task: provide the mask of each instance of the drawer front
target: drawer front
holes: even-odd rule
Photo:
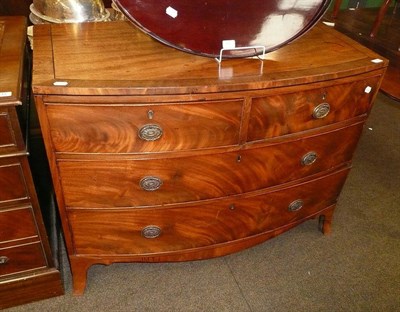
[[[11,116],[12,111],[5,107],[1,108],[0,106],[0,154],[3,154],[15,151],[18,149],[17,136],[19,135],[14,132],[13,119],[14,116]]]
[[[37,230],[36,225],[32,211],[31,207],[27,208],[17,208],[8,210],[0,211],[0,242],[4,242],[23,239],[37,236]]]
[[[22,165],[14,158],[8,160],[6,159],[0,160],[0,205],[4,203],[26,199],[28,198],[28,191],[25,182]]]
[[[38,242],[35,243],[0,249],[0,276],[23,272],[26,271],[46,267],[47,263],[46,262],[41,244]]]
[[[328,176],[292,187],[279,190],[255,197],[236,199],[226,199],[206,204],[175,208],[161,208],[119,209],[98,211],[77,209],[69,211],[68,216],[73,235],[75,250],[77,254],[141,254],[174,251],[207,246],[236,240],[276,229],[294,222],[302,220],[315,214],[327,207],[335,203],[348,173],[348,169],[344,169]]]
[[[294,180],[333,168],[351,160],[352,155],[359,137],[362,131],[362,122],[355,125],[328,133],[261,148],[255,148],[243,151],[201,156],[144,160],[96,161],[60,161],[59,166],[66,207],[104,208],[115,207],[149,206],[192,201],[221,197],[248,192]]]
[[[59,105],[52,104],[47,106],[47,110],[51,131],[52,140],[56,152],[87,153],[129,153],[170,151],[198,149],[238,144],[243,100],[233,100],[229,101],[185,104],[153,105],[131,105],[111,106]]]
[[[371,77],[371,78],[346,84],[333,86],[305,91],[266,97],[254,98],[253,97],[247,141],[255,141],[279,136],[306,130],[342,121],[368,112],[374,95],[377,91],[380,77]]]

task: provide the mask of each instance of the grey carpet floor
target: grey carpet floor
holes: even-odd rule
[[[236,312],[295,311],[400,311],[400,104],[379,93],[356,152],[352,170],[342,192],[334,217],[333,230],[331,236],[323,236],[317,229],[317,220],[308,221],[278,237],[245,251],[212,260],[178,263],[144,264],[116,264],[109,266],[93,265],[88,272],[88,284],[85,294],[80,297],[73,296],[68,268],[64,271],[65,295],[22,306],[11,308],[6,311],[108,311],[232,311]]]

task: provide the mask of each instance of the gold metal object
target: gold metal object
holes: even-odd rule
[[[102,21],[108,18],[109,14],[104,5],[103,0],[33,0],[33,3],[30,8],[31,12],[37,17],[43,20],[54,23],[88,22],[91,21]]]

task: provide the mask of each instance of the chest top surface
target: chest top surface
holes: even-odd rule
[[[14,104],[14,105],[21,104],[20,99],[20,94],[23,66],[23,54],[25,45],[26,29],[26,19],[23,17],[10,17],[0,16],[0,106]]]
[[[319,24],[298,40],[276,51],[266,54],[265,59],[244,59],[224,60],[219,64],[215,59],[192,55],[161,44],[139,30],[129,22],[107,22],[99,23],[36,25],[34,31],[34,52],[33,89],[36,94],[127,95],[202,93],[251,90],[301,84],[322,81],[364,73],[387,66],[387,60],[323,24]],[[383,60],[377,64],[371,61],[378,58]]]

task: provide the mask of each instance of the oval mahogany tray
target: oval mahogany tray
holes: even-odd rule
[[[312,27],[322,16],[328,7],[330,0],[237,0],[145,0],[113,0],[119,9],[136,25],[147,34],[165,44],[183,51],[203,56],[218,57],[224,47],[223,56],[231,58],[238,57],[248,57],[275,50],[298,38]]]

